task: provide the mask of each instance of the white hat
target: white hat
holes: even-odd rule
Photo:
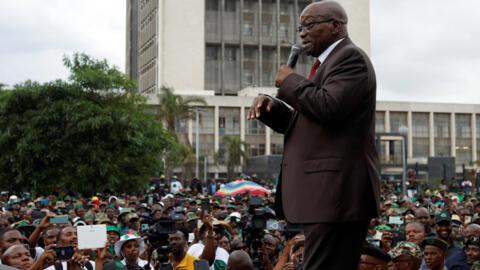
[[[115,253],[117,256],[122,257],[121,251],[123,244],[131,240],[137,240],[135,241],[139,244],[140,250],[140,255],[144,253],[145,249],[145,247],[143,239],[137,234],[132,230],[128,230],[125,234],[120,237],[119,241],[116,242],[114,247]]]
[[[110,204],[113,199],[114,199],[118,201],[118,198],[115,196],[110,196],[109,198],[109,202]]]

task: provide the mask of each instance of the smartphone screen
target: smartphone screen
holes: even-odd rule
[[[74,251],[73,246],[60,246],[58,247],[53,247],[53,249],[56,253],[56,260],[67,260],[73,257]]]
[[[68,222],[68,216],[66,215],[57,215],[59,216],[51,217],[50,220],[50,224],[67,224]]]

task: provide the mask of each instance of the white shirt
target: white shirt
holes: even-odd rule
[[[149,263],[145,260],[143,260],[139,258],[137,258],[137,265],[143,268],[143,267],[147,264]],[[127,264],[125,257],[121,262],[122,264],[126,266]],[[154,269],[152,265],[150,263],[150,269]]]
[[[174,194],[182,189],[183,189],[183,188],[182,184],[178,181],[172,181],[170,187],[170,193]]]
[[[202,243],[196,243],[189,248],[187,252],[188,254],[193,256],[199,258],[203,252],[204,246]],[[223,261],[226,265],[228,261],[229,256],[228,252],[224,249],[220,247],[216,247],[215,261]],[[213,263],[210,267],[210,270],[215,270],[214,265]]]
[[[63,270],[67,270],[68,269],[67,267],[67,263],[68,262],[65,261],[61,262],[62,266],[62,268]],[[53,265],[49,267],[44,269],[45,270],[55,270],[55,265]],[[90,260],[88,261],[91,263],[92,267],[93,270],[95,270],[95,262]],[[83,270],[87,270],[87,269],[84,265]]]
[[[343,38],[339,40],[330,45],[318,58],[321,64],[325,61],[328,56],[339,43],[345,39],[346,38]]]

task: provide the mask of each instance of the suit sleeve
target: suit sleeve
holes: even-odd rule
[[[302,76],[295,73],[289,75],[282,84],[278,92],[278,97],[296,110],[305,115],[320,122],[327,123],[334,123],[338,124],[348,119],[349,115],[365,103],[367,98],[374,94],[374,88],[370,79],[375,75],[369,73],[366,61],[358,51],[353,50],[349,50],[335,63],[326,72],[323,85],[316,85]]]
[[[292,109],[287,106],[282,102],[276,98],[269,96],[267,96],[273,100],[273,105],[269,113],[264,110],[261,111],[261,115],[259,119],[260,121],[271,128],[278,133],[284,134],[292,117],[293,113]]]

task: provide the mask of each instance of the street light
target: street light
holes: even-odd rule
[[[400,126],[402,127],[399,127],[399,132],[402,136],[402,187],[404,198],[407,194],[406,185],[406,137],[408,134],[408,127],[404,126]]]
[[[196,172],[195,176],[198,177],[199,177],[199,135],[199,113],[202,112],[207,111],[207,109],[205,108],[195,107],[197,108],[190,108],[189,111],[191,112],[195,112],[196,116]]]

